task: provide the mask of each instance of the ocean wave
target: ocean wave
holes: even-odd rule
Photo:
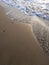
[[[28,15],[33,16],[35,15],[39,17],[44,19],[49,20],[49,2],[44,1],[44,2],[41,0],[40,1],[34,0],[0,0],[1,1],[11,6],[13,6],[17,8],[19,9],[17,10],[21,10],[19,11],[23,12]]]

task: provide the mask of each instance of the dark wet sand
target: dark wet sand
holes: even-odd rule
[[[49,60],[45,58],[47,57],[43,56],[43,53],[40,47],[39,46],[37,41],[35,40],[33,32],[32,33],[31,25],[29,25],[21,23],[15,23],[9,19],[8,19],[6,15],[5,17],[4,11],[1,6],[0,9],[0,65],[5,65],[3,64],[8,65],[49,65],[48,62]]]

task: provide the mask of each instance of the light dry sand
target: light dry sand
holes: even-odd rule
[[[31,25],[29,24],[23,23],[25,24],[21,23],[16,23],[15,21],[15,23],[8,18],[5,14],[4,10],[1,6],[0,8],[0,64],[2,65],[6,64],[5,65],[49,65],[48,62],[49,64],[49,60],[44,56],[42,49],[39,47],[38,43],[34,37],[34,34],[31,28]]]

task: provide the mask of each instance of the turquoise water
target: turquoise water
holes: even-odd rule
[[[46,20],[49,20],[49,3],[47,3],[41,2],[43,3],[36,1],[38,0],[14,0],[16,1],[12,0],[14,1],[10,0],[0,0],[1,1],[11,6],[15,6],[17,9],[18,7],[18,11],[19,9],[22,13],[23,12],[28,15],[33,16],[35,15]]]

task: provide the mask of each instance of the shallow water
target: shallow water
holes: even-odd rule
[[[49,20],[49,1],[46,2],[45,0],[44,2],[40,0],[41,1],[33,0],[12,0],[14,1],[10,0],[0,0],[1,1],[11,6],[15,6],[13,7],[19,8],[17,9],[24,13],[28,15],[33,16],[35,15],[46,20]]]
[[[37,42],[35,38],[34,37],[34,33],[32,32],[31,25],[25,24],[21,23],[23,24],[19,23],[15,23],[14,21],[10,22],[12,21],[5,15],[4,10],[1,6],[0,8],[0,65],[12,65],[10,64],[15,65],[49,65],[49,61],[44,55],[43,57],[43,52],[39,46],[39,44],[37,44]],[[20,21],[23,22],[23,21],[24,20]]]

